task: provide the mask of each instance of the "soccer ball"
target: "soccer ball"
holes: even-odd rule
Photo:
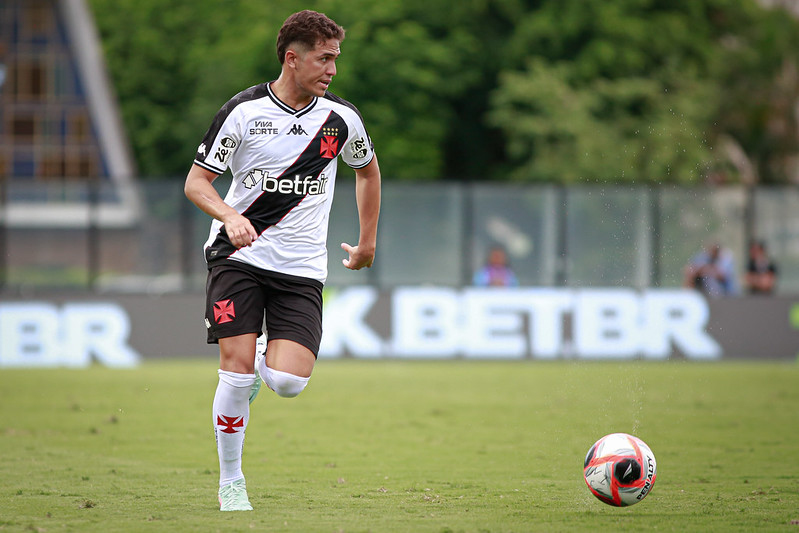
[[[619,507],[632,505],[641,501],[651,491],[656,479],[656,461],[654,455],[648,445],[638,438],[624,433],[613,433],[600,438],[589,450],[586,456],[584,466],[584,479],[590,490],[597,498],[606,504]]]

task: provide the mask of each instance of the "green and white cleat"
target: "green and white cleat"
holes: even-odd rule
[[[218,493],[218,497],[220,505],[220,511],[249,511],[253,510],[248,498],[246,487],[244,479],[234,481],[230,484],[220,488]]]
[[[264,358],[266,353],[267,343],[265,334],[261,333],[256,341],[256,351],[254,365],[256,379],[252,386],[249,397],[249,403],[251,404],[257,396],[261,388],[263,381],[258,371],[260,361]]]

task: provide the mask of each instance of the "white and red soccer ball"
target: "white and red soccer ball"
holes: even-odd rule
[[[632,505],[641,501],[651,490],[655,482],[657,473],[655,457],[648,445],[637,437],[624,433],[613,433],[600,438],[589,450],[586,456],[584,466],[584,478],[589,489],[597,498],[606,504],[619,507]]]

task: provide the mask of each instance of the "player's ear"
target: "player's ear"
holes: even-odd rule
[[[292,68],[296,68],[297,63],[300,58],[299,53],[293,48],[288,48],[285,53],[284,64]]]

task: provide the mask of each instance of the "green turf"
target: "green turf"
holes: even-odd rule
[[[799,483],[799,365],[781,363],[653,363],[320,361],[307,390],[295,400],[280,399],[265,389],[254,404],[245,446],[244,468],[254,512],[219,513],[216,500],[217,464],[209,410],[216,381],[214,360],[150,362],[135,370],[86,369],[0,370],[0,531],[248,531],[347,532],[704,531],[799,531]],[[582,479],[582,463],[587,449],[600,435],[620,431],[636,434],[648,443],[658,459],[658,477],[654,489],[641,504],[621,509],[606,506],[591,496]]]

